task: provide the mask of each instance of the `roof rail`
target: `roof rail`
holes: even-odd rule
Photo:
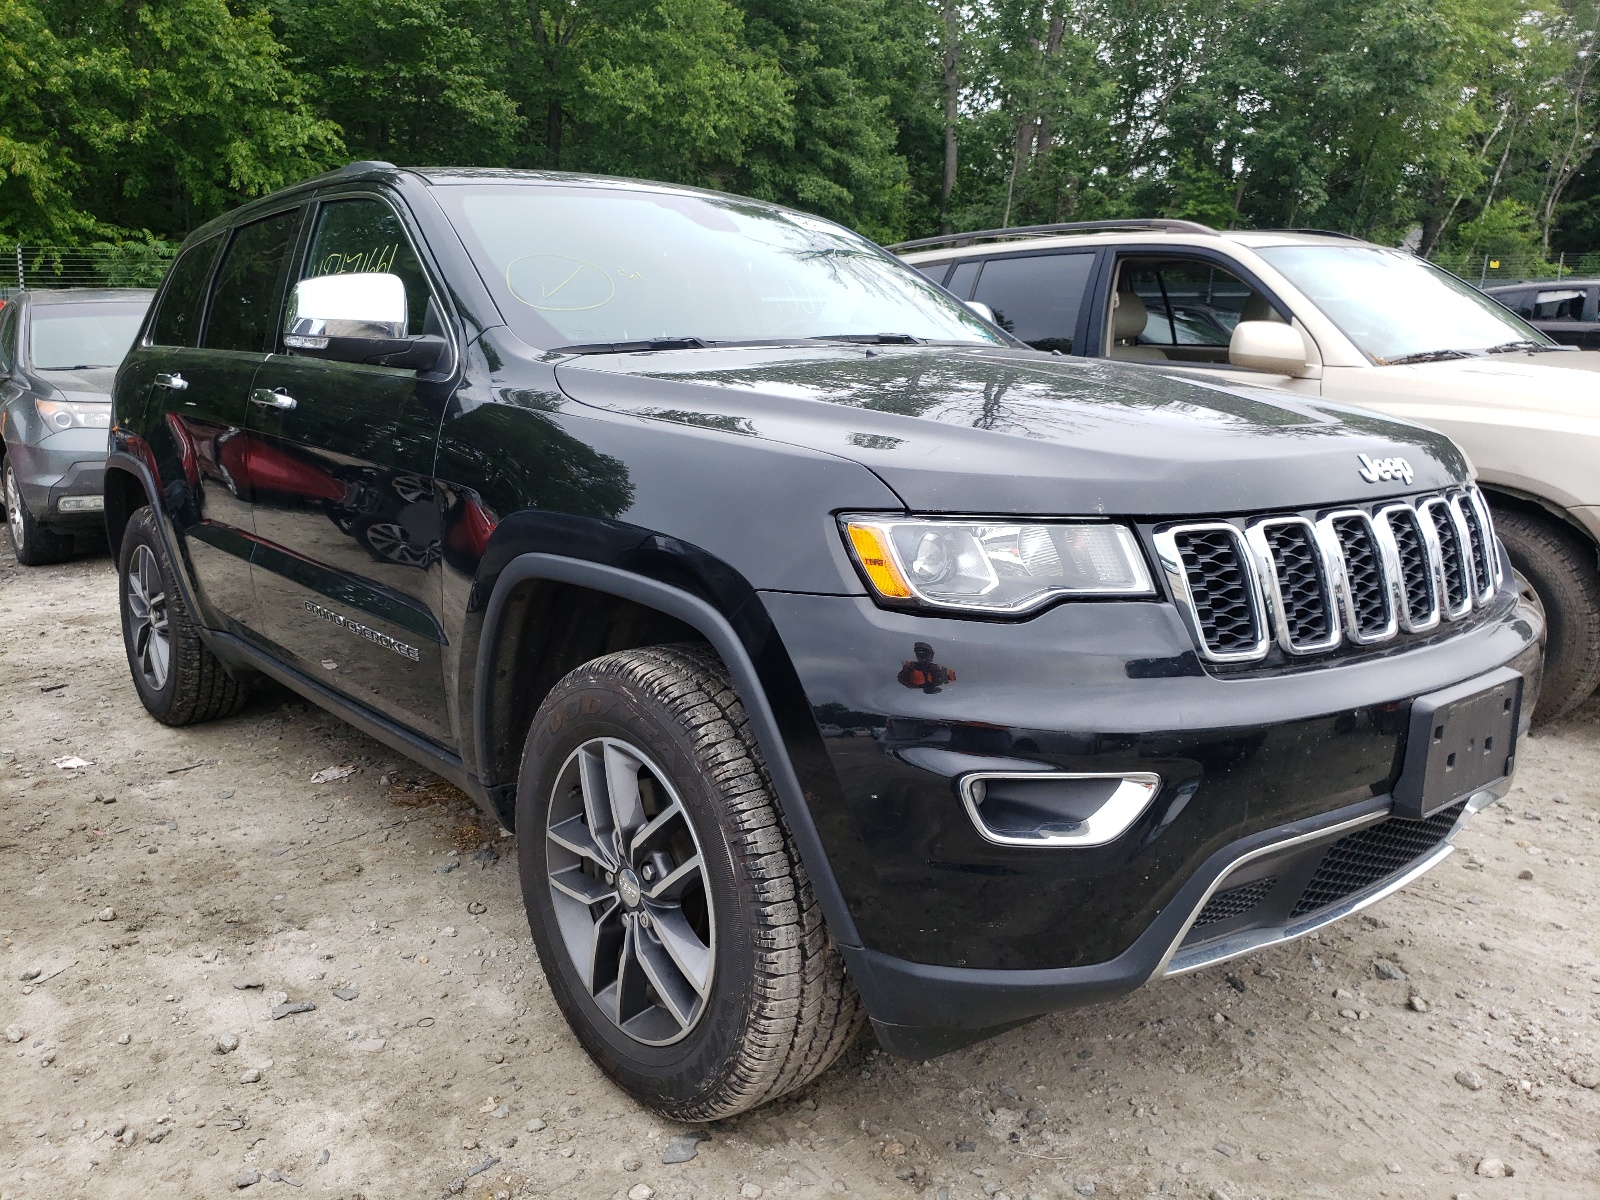
[[[1292,227],[1268,230],[1265,232],[1282,233],[1293,233],[1326,236],[1348,240],[1363,241],[1367,240],[1357,235],[1345,232],[1314,228]]]
[[[1101,230],[1156,230],[1171,232],[1214,234],[1216,230],[1201,223],[1179,219],[1161,218],[1132,218],[1099,220],[1012,227],[943,235],[901,242],[886,247],[889,251],[898,252],[947,244],[966,245],[975,241],[1035,236],[1045,234],[1087,232]]]
[[[395,164],[380,160],[355,160],[338,169],[345,171],[376,170],[384,169],[391,170],[397,169]]]

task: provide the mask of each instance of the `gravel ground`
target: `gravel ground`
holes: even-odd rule
[[[578,1049],[551,1001],[527,936],[511,845],[456,791],[286,692],[264,689],[239,718],[174,732],[147,719],[128,680],[115,614],[113,567],[103,555],[50,569],[18,569],[0,534],[0,1022],[7,1029],[0,1089],[0,1198],[289,1196],[716,1197],[926,1196],[931,1200],[1078,1196],[1522,1198],[1600,1196],[1600,948],[1595,902],[1600,816],[1600,700],[1526,743],[1517,790],[1473,821],[1457,854],[1421,882],[1323,936],[1143,990],[1117,1003],[1058,1015],[927,1064],[885,1058],[866,1035],[827,1076],[775,1106],[700,1130],[665,1122],[615,1090]]]

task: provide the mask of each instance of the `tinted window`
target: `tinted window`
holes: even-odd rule
[[[957,263],[946,285],[947,289],[965,301],[971,298],[971,291],[974,283],[983,264],[983,260],[969,260]]]
[[[378,272],[396,274],[406,287],[409,315],[409,334],[422,334],[430,292],[424,274],[397,215],[384,203],[370,198],[330,201],[320,209],[315,233],[301,278],[356,272]]]
[[[39,370],[62,370],[115,366],[121,363],[138,332],[148,307],[148,300],[142,297],[135,300],[33,305],[30,310],[29,348],[32,365]]]
[[[157,312],[150,329],[150,342],[160,345],[193,347],[197,344],[206,286],[219,242],[218,238],[211,238],[186,250],[172,267]]]
[[[985,265],[973,299],[991,306],[1001,327],[1037,349],[1072,353],[1079,312],[1095,259],[1091,252],[989,260]]]
[[[950,265],[948,261],[936,262],[916,264],[914,268],[935,282],[942,284]]]
[[[209,348],[260,352],[271,349],[275,343],[282,271],[293,244],[300,214],[293,210],[247,225],[236,231],[219,270],[203,342]]]

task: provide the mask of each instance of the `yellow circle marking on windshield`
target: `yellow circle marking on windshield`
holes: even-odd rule
[[[571,312],[595,309],[608,304],[615,294],[615,283],[607,271],[585,260],[551,253],[537,253],[521,257],[508,264],[505,274],[507,286],[513,296],[525,305],[540,311]],[[513,278],[514,270],[522,283],[521,290]],[[518,271],[519,264],[529,264]]]

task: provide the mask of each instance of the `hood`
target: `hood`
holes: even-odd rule
[[[78,370],[34,370],[34,374],[69,401],[90,402],[109,402],[117,367],[95,367]]]
[[[1372,390],[1398,399],[1415,397],[1439,400],[1472,407],[1504,408],[1525,413],[1538,413],[1593,422],[1600,421],[1600,379],[1593,373],[1600,370],[1600,352],[1516,353],[1376,368],[1371,373]]]
[[[583,404],[797,445],[854,460],[876,473],[915,512],[1157,516],[1296,509],[1411,493],[1465,481],[1471,469],[1450,440],[1432,431],[1351,408],[1106,362],[1021,351],[908,346],[733,348],[582,357],[557,367],[564,392]],[[1413,480],[1365,481],[1358,456],[1407,459]]]

